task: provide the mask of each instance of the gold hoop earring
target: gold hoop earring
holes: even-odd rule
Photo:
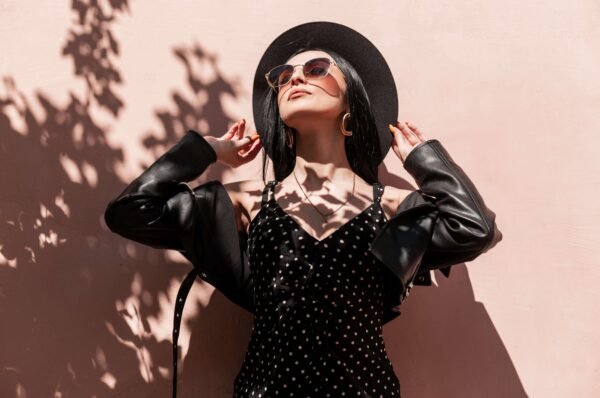
[[[293,148],[294,139],[292,131],[287,127],[285,128],[286,132],[286,144],[289,149],[292,150]]]
[[[346,136],[352,136],[352,131],[345,128],[345,125],[346,119],[350,117],[351,119],[351,114],[348,112],[343,116],[340,128],[342,134]]]

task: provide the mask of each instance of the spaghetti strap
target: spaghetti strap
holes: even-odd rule
[[[379,182],[375,182],[373,185],[373,201],[377,203],[379,203],[381,199],[381,195],[383,194],[384,188],[383,184],[382,184]]]
[[[272,199],[274,198],[274,187],[277,182],[276,180],[271,180],[267,182],[267,183],[264,187],[262,193],[262,198],[261,205],[264,206]],[[271,199],[269,199],[269,192],[271,192]]]

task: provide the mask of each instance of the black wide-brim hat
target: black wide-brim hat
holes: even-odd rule
[[[266,81],[265,74],[274,67],[285,63],[297,49],[304,47],[321,47],[335,51],[344,58],[354,67],[361,78],[369,98],[379,134],[382,158],[380,162],[385,158],[391,145],[393,138],[389,131],[388,124],[395,124],[398,117],[398,102],[396,86],[392,74],[384,57],[371,41],[358,32],[342,24],[324,21],[318,21],[298,25],[287,30],[278,36],[268,47],[261,58],[255,73],[252,98],[254,122],[258,133],[263,134],[269,121],[262,119],[261,109],[263,102],[271,88]]]

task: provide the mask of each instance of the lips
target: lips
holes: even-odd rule
[[[300,89],[295,89],[291,91],[288,97],[288,100],[292,99],[293,96],[297,95],[306,94],[310,95],[310,93],[308,91]]]

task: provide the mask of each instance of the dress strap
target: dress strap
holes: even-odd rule
[[[384,185],[379,182],[375,182],[373,185],[373,201],[379,203],[384,190]]]
[[[274,188],[277,183],[277,180],[269,180],[263,189],[262,194],[262,206],[267,205],[265,204],[274,198]],[[271,198],[269,198],[269,193],[271,193]]]

